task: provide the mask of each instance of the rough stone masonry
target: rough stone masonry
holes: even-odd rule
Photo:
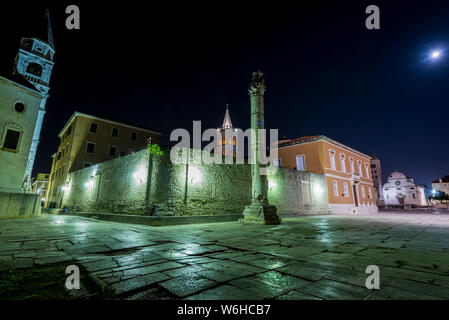
[[[188,164],[173,164],[170,159],[170,152],[166,150],[162,156],[149,155],[146,149],[132,154],[124,156],[71,173],[68,178],[66,191],[64,192],[63,205],[68,207],[70,211],[148,215],[173,215],[178,216],[240,214],[251,201],[251,167],[247,164],[210,164],[206,165]],[[280,214],[328,213],[328,197],[325,182],[325,177],[321,175],[280,168],[268,174],[268,195],[270,203],[276,206]],[[190,150],[191,153],[203,151]]]

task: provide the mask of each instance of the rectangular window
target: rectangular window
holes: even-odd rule
[[[90,124],[90,128],[89,132],[92,133],[97,133],[98,128],[98,124],[94,123],[92,123]]]
[[[117,151],[117,148],[113,146],[110,146],[109,151],[109,156],[115,156]]]
[[[369,178],[370,177],[369,173],[368,164],[365,164],[365,173],[367,178]]]
[[[112,128],[112,137],[118,137],[119,133],[119,129],[117,128]]]
[[[305,171],[305,156],[303,155],[298,155],[297,157],[296,155],[296,160],[297,170],[300,171]]]
[[[348,186],[347,182],[344,182],[343,187],[344,185],[344,193],[345,197],[349,197],[349,193]]]
[[[132,132],[131,135],[131,141],[136,141],[137,139],[137,134],[134,132]]]
[[[335,197],[336,195],[336,198],[339,194],[338,193],[338,182],[334,180],[333,183],[333,191]]]
[[[334,170],[336,169],[335,160],[335,154],[332,152],[330,152],[330,157],[331,169]]]
[[[369,198],[372,198],[372,191],[370,187],[368,187],[368,190]]]
[[[88,162],[84,162],[83,164],[83,168],[86,168],[91,166],[92,164]]]
[[[358,163],[358,173],[361,177],[363,175],[362,170],[362,165],[360,161]]]
[[[362,198],[365,198],[365,188],[366,187],[362,186],[361,187]]]
[[[341,155],[341,160],[340,158],[341,162],[341,170],[342,172],[346,172],[345,157],[344,155]]]
[[[281,167],[281,160],[282,159],[278,158],[274,160],[274,166]]]
[[[95,149],[95,144],[90,142],[87,143],[86,152],[92,154],[93,154]]]
[[[6,151],[11,151],[15,152],[18,151],[19,144],[21,133],[22,132],[14,130],[8,129],[7,129],[5,138],[2,149]]]

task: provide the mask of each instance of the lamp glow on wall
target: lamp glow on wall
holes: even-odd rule
[[[190,166],[188,170],[189,179],[189,183],[192,185],[194,185],[200,183],[202,180],[202,173],[200,169],[198,167],[194,166]]]
[[[139,167],[133,174],[133,179],[141,183],[146,183],[147,179],[147,170],[143,167]]]
[[[313,185],[313,192],[315,196],[320,196],[323,192],[324,191],[322,187],[318,184],[316,183],[314,184]]]
[[[273,179],[268,179],[268,186],[270,190],[276,188],[277,186],[277,185],[276,181],[272,180]]]
[[[94,184],[94,176],[91,176],[89,181],[86,184],[85,182],[85,187],[91,190],[92,191]]]
[[[61,187],[61,188],[64,192],[68,192],[70,190],[70,186],[68,184],[66,185]]]

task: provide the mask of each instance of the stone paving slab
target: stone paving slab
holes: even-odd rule
[[[236,222],[163,227],[137,226],[70,216],[44,216],[34,219],[3,220],[0,226],[0,272],[0,278],[15,275],[25,275],[33,269],[64,263],[78,265],[82,274],[89,277],[98,285],[97,289],[85,288],[75,295],[80,298],[96,296],[101,297],[104,289],[122,299],[287,299],[291,300],[324,299],[449,299],[449,214],[381,213],[373,215],[334,215],[283,219],[283,224],[277,226],[241,225]],[[367,275],[365,271],[368,265],[377,265],[380,269],[380,290],[367,290],[364,285]]]

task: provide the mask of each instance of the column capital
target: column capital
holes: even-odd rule
[[[252,80],[249,87],[249,95],[252,96],[263,96],[266,89],[266,87],[263,73],[261,71],[257,71],[252,73]]]

